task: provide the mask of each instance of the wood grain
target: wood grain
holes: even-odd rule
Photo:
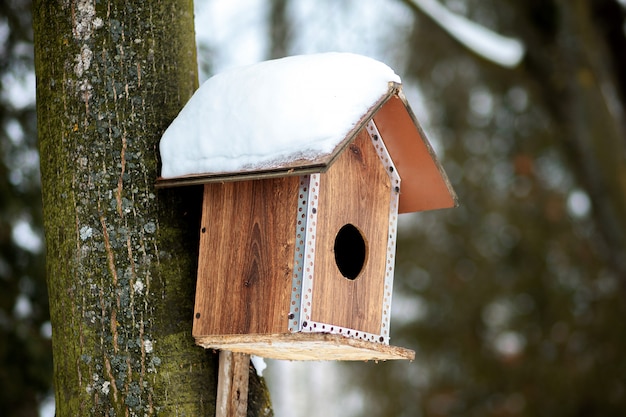
[[[245,417],[247,413],[249,382],[249,377],[250,355],[243,353],[237,353],[230,351],[222,350],[219,355],[218,383],[216,401],[216,417]]]
[[[344,152],[325,174],[321,174],[316,242],[315,269],[311,320],[376,334],[381,334],[381,324],[390,199],[390,180],[381,163],[366,131],[362,130]],[[353,281],[342,276],[336,264],[333,250],[337,233],[345,224],[352,224],[361,232],[366,242],[366,260],[360,275]]]
[[[261,335],[257,334],[241,335],[229,335],[196,337],[196,343],[208,349],[221,349],[251,354],[266,358],[286,360],[335,360],[360,361],[414,360],[415,352],[405,348],[350,338],[341,335],[322,333],[289,333],[287,334],[273,334]]]
[[[202,221],[200,237],[200,249],[193,332],[194,336],[217,334],[272,333],[287,331],[287,317],[289,313],[295,234],[299,177],[287,177],[259,180],[205,185]]]

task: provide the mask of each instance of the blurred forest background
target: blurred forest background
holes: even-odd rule
[[[524,43],[523,61],[513,67],[499,64],[476,53],[451,36],[445,22],[424,13],[434,0],[205,0],[196,2],[199,59],[203,79],[227,67],[288,55],[335,50],[366,54],[389,64],[402,78],[409,98],[459,196],[460,208],[403,216],[400,223],[391,334],[392,344],[416,350],[416,362],[313,364],[298,373],[288,364],[270,363],[267,375],[278,416],[353,415],[384,417],[415,416],[626,416],[626,121],[626,2],[619,0],[439,0],[450,14]],[[47,293],[45,284],[39,170],[37,153],[32,35],[29,0],[11,0],[0,2],[0,416],[36,416],[50,395],[52,371]]]

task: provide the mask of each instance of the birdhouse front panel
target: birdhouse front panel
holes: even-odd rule
[[[362,130],[326,173],[320,175],[315,251],[315,269],[310,314],[306,314],[305,320],[380,335],[383,309],[384,287],[390,206],[391,185],[389,176],[379,158],[366,129]],[[317,331],[328,331],[321,328]]]
[[[194,336],[229,334],[253,334],[286,333],[291,291],[291,271],[293,264],[299,177],[284,177],[247,181],[205,184],[200,240],[199,261],[193,331]]]
[[[388,343],[390,310],[398,200],[400,181],[374,123],[370,122],[357,135],[326,172],[298,177],[287,177],[205,184],[193,336],[252,334],[260,335],[305,332],[334,333],[365,340]]]

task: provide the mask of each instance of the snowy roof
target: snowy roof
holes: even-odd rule
[[[204,83],[196,92],[162,136],[160,147],[163,169],[156,185],[162,187],[307,174],[326,170],[371,118],[374,122],[402,180],[398,213],[437,209],[457,206],[457,197],[402,91],[399,77],[388,66],[367,57],[342,52],[297,56],[264,62],[218,74]]]
[[[386,65],[368,57],[347,53],[324,53],[289,57],[264,62],[223,72],[207,80],[196,92],[162,136],[160,147],[162,162],[162,179],[192,176],[223,176],[234,173],[283,170],[303,166],[327,163],[350,139],[351,134],[387,98],[400,82],[400,78]]]

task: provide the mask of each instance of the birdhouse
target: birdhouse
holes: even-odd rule
[[[165,133],[161,141],[162,175],[157,182],[158,187],[204,184],[204,193],[199,241],[199,260],[192,334],[202,347],[248,353],[269,358],[301,360],[364,360],[413,359],[414,351],[390,345],[390,322],[398,214],[456,206],[456,197],[402,91],[399,77],[388,66],[368,58],[351,54],[329,53],[272,60],[219,74],[203,84]]]

